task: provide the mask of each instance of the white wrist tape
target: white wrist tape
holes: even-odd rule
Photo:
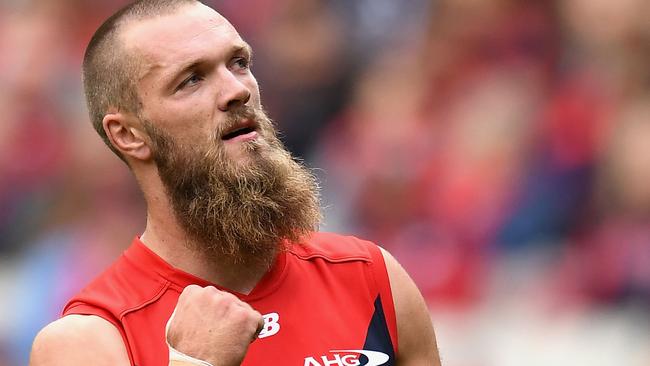
[[[201,360],[195,358],[187,355],[175,349],[168,344],[169,352],[169,357],[170,365],[172,361],[176,361],[180,362],[184,364],[188,364],[200,366],[213,366],[211,363]]]
[[[167,336],[169,329],[171,321],[175,314],[175,309],[167,323],[165,329],[165,335],[166,343],[168,347],[169,351],[169,362],[176,361],[184,364],[188,364],[200,366],[213,366],[212,364],[206,361],[200,360],[185,354],[177,350],[170,345],[167,340]]]

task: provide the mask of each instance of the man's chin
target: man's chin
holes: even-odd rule
[[[229,161],[236,165],[249,164],[253,163],[263,152],[265,148],[264,144],[257,140],[245,141],[234,143],[229,143],[224,145],[225,154]]]

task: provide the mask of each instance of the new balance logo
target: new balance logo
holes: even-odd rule
[[[264,325],[263,329],[259,332],[258,338],[265,338],[274,335],[278,333],[280,329],[279,318],[279,314],[274,312],[267,314],[263,315]]]
[[[306,357],[303,366],[378,366],[383,365],[388,362],[390,357],[386,354],[382,352],[365,350],[330,350],[331,355],[324,355],[317,359],[316,357]],[[366,357],[368,362],[362,363],[362,356]]]

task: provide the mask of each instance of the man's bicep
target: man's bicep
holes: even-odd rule
[[[40,331],[34,341],[30,357],[30,366],[70,366],[93,365],[102,366],[106,365],[123,366],[131,365],[120,333],[111,323],[97,316],[68,315],[50,324]]]
[[[382,253],[386,264],[395,306],[398,338],[398,348],[397,365],[402,366],[429,365],[440,366],[440,361],[433,327],[425,301],[414,283],[399,263],[386,251],[382,249]]]

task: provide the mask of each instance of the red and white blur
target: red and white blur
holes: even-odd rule
[[[229,19],[255,50],[253,72],[261,85],[262,100],[288,148],[316,171],[321,181],[324,219],[322,230],[351,234],[374,241],[392,252],[414,279],[427,301],[436,332],[443,364],[449,366],[649,366],[650,357],[650,1],[644,0],[216,0],[207,2]],[[81,84],[81,63],[88,40],[102,21],[124,4],[125,0],[0,0],[0,366],[26,365],[35,333],[58,316],[65,302],[123,251],[145,225],[145,204],[129,169],[105,147],[90,125]]]

